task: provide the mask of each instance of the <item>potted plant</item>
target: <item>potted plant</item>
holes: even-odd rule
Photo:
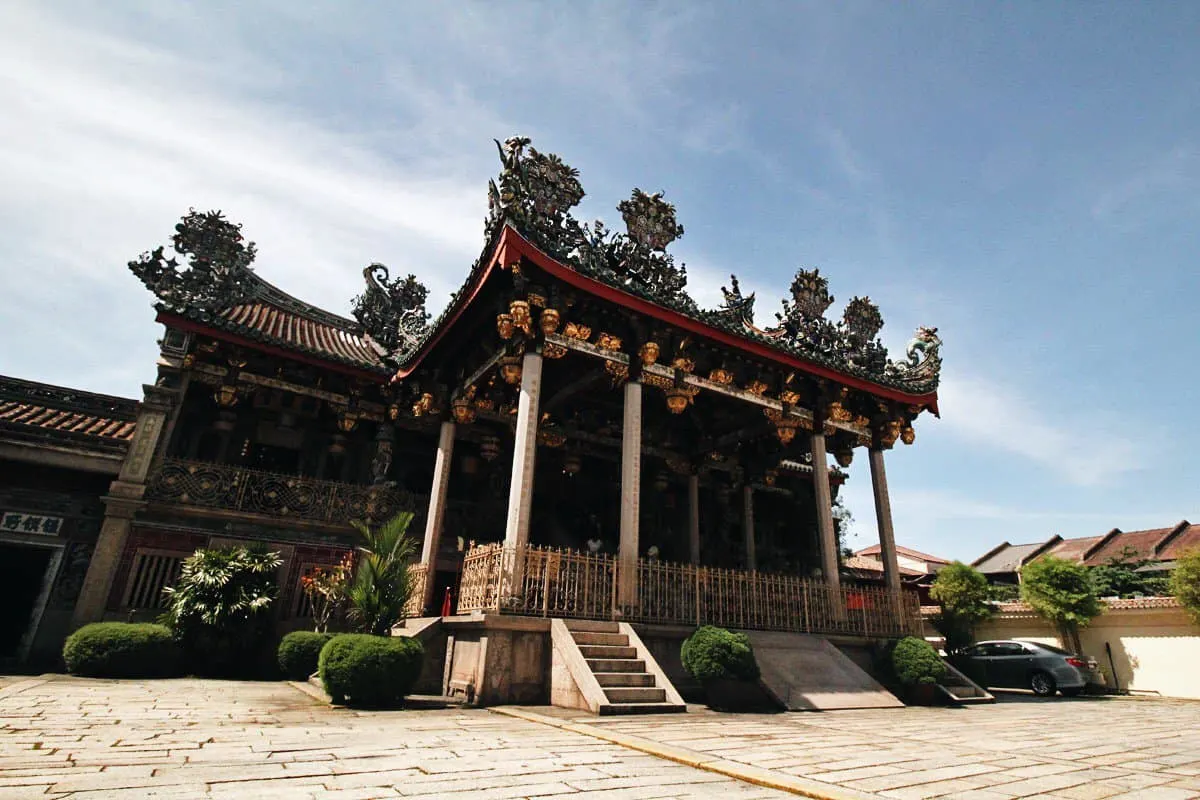
[[[906,637],[898,642],[892,652],[891,660],[894,673],[897,679],[904,688],[906,699],[910,704],[925,705],[932,705],[937,695],[935,686],[946,673],[947,669],[941,658],[931,645],[922,639],[911,637]]]
[[[759,670],[747,635],[712,626],[705,626],[700,628],[685,641],[681,650],[681,660],[686,671],[700,682],[704,689],[710,707],[719,710],[748,711],[774,707],[758,683]]]

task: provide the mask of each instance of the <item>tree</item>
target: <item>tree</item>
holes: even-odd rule
[[[387,636],[392,626],[403,616],[403,610],[415,586],[408,566],[416,552],[416,542],[406,533],[414,515],[409,512],[402,512],[375,529],[359,521],[353,523],[364,541],[359,547],[358,566],[346,594],[349,607],[347,613],[349,619],[361,632]]]
[[[855,520],[851,511],[845,504],[843,498],[839,496],[834,498],[832,505],[832,516],[834,524],[836,542],[840,560],[844,561],[854,555],[853,549],[847,544],[848,540],[857,534],[854,529]]]
[[[169,603],[161,621],[170,627],[183,648],[187,662],[197,673],[223,677],[253,674],[260,665],[262,643],[267,640],[271,621],[269,612],[277,594],[277,572],[281,563],[280,554],[258,547],[199,549],[184,561],[176,585],[163,589]]]
[[[1091,568],[1091,577],[1098,596],[1126,598],[1148,596],[1161,596],[1167,589],[1168,580],[1139,570],[1155,562],[1140,557],[1134,548],[1126,546],[1119,555],[1109,558],[1105,564]]]
[[[973,643],[975,629],[978,624],[992,616],[994,610],[988,602],[992,596],[992,590],[985,576],[969,565],[956,561],[940,570],[930,589],[930,595],[941,607],[932,624],[945,638],[947,652],[952,654],[964,649]]]
[[[1183,554],[1178,558],[1170,579],[1170,589],[1172,593],[1197,624],[1200,624],[1200,549],[1194,549]]]
[[[1058,628],[1065,642],[1069,641],[1077,653],[1081,650],[1078,631],[1104,610],[1095,591],[1088,569],[1078,564],[1052,556],[1045,556],[1026,565],[1021,571],[1021,597],[1037,613]]]

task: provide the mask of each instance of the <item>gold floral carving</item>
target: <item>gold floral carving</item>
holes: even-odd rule
[[[910,425],[902,427],[900,434],[900,440],[906,445],[910,445],[914,443],[915,439],[915,429]]]
[[[744,389],[751,394],[758,396],[762,396],[769,387],[766,383],[760,380],[755,380],[748,384]]]
[[[563,358],[568,352],[567,348],[561,345],[550,343],[546,343],[543,348],[543,355],[545,358],[555,360]]]
[[[517,385],[521,382],[522,376],[522,362],[520,356],[506,356],[500,359],[500,372],[503,379],[510,385]]]
[[[690,359],[681,356],[676,358],[672,363],[673,368],[686,373],[692,373],[695,368],[695,363]]]
[[[531,331],[531,327],[532,321],[529,302],[522,300],[515,300],[510,303],[509,311],[514,327],[521,329],[527,336]]]
[[[644,384],[650,386],[664,390],[674,387],[674,380],[670,377],[649,373],[643,373],[641,379]]]
[[[557,309],[547,308],[540,313],[539,321],[542,332],[546,335],[551,335],[557,332],[561,321],[561,314]]]
[[[433,409],[433,395],[427,392],[422,394],[418,400],[414,404],[412,408],[413,416],[420,417],[431,413]]]
[[[801,398],[800,394],[791,390],[786,390],[780,393],[780,401],[789,405],[794,405],[798,404]]]
[[[622,339],[612,334],[605,332],[601,332],[598,337],[595,345],[601,349],[615,352],[621,350]]]
[[[589,340],[592,332],[590,327],[572,322],[568,322],[564,329],[564,335],[569,338],[584,342]]]
[[[638,349],[638,354],[642,361],[643,365],[648,366],[657,362],[660,352],[660,346],[655,342],[651,341],[647,341]]]
[[[709,372],[708,380],[721,385],[730,385],[733,381],[733,376],[731,372],[722,368],[716,368]]]
[[[502,313],[497,315],[496,320],[497,331],[502,339],[507,340],[511,339],[515,331],[514,321],[512,315],[507,313]]]
[[[854,414],[843,406],[840,402],[834,402],[829,404],[826,412],[827,416],[831,421],[838,422],[851,422],[854,418]]]

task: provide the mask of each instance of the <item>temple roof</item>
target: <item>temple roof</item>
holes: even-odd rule
[[[101,449],[126,449],[134,433],[138,403],[134,400],[93,393],[62,387],[0,376],[0,429],[9,437],[24,441],[66,441]]]
[[[256,275],[251,276],[252,288],[245,300],[209,311],[189,305],[157,304],[160,320],[166,322],[173,318],[188,320],[199,326],[223,331],[243,339],[292,351],[321,360],[376,373],[383,379],[392,373],[381,358],[381,351],[362,330],[362,326],[353,320],[338,316],[294,298]]]

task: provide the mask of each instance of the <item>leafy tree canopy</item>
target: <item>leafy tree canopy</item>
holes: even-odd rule
[[[1026,565],[1021,571],[1021,597],[1038,614],[1077,640],[1077,628],[1085,626],[1103,611],[1087,568],[1073,562],[1051,556],[1045,556]]]
[[[954,653],[974,643],[974,630],[977,624],[990,617],[995,612],[988,602],[992,597],[992,589],[984,575],[969,565],[956,561],[940,570],[930,589],[930,596],[941,605],[941,610],[932,622],[946,640],[946,651]]]
[[[1200,625],[1200,548],[1188,552],[1178,558],[1170,579],[1170,590],[1188,612],[1196,623]]]
[[[1104,564],[1091,569],[1091,577],[1098,597],[1114,597],[1125,598],[1163,595],[1167,589],[1168,579],[1150,573],[1137,571],[1154,562],[1144,558],[1139,558],[1136,549],[1126,546],[1120,554],[1111,558]]]

